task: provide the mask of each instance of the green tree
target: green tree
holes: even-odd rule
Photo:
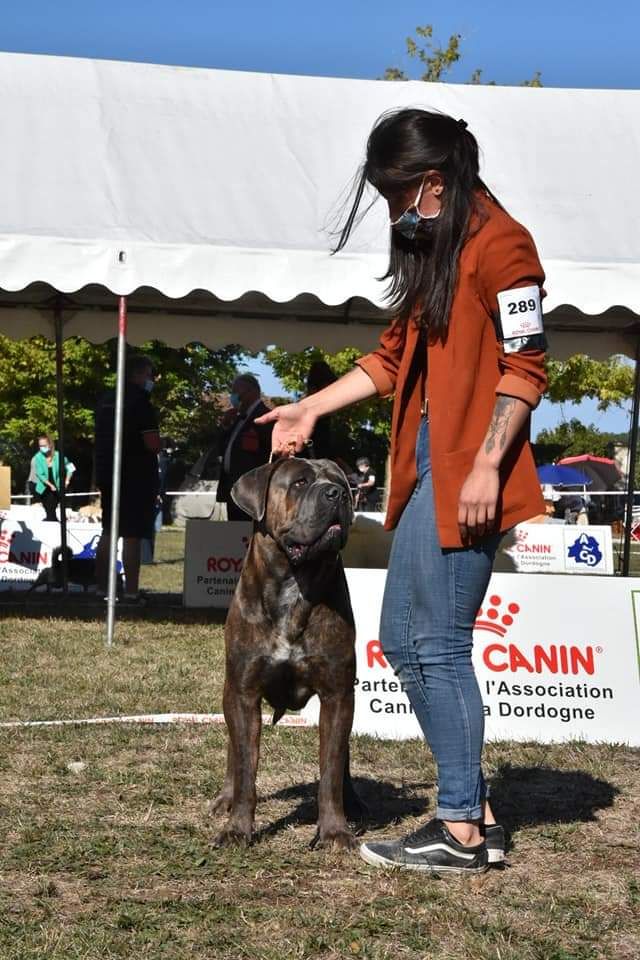
[[[575,418],[568,421],[564,421],[554,428],[540,431],[533,446],[536,463],[541,464],[551,463],[566,457],[589,455],[612,458],[614,454],[616,446],[629,446],[631,436],[626,432],[621,433],[601,431],[593,424],[586,424]],[[637,490],[640,486],[640,462],[636,463],[635,484]]]
[[[391,414],[391,400],[375,397],[332,415],[332,444],[335,454],[353,468],[357,455],[367,455],[370,459],[378,477],[383,477],[390,432]],[[297,353],[290,353],[275,347],[265,351],[265,357],[288,392],[298,398],[305,394],[308,370],[314,361],[323,360],[328,363],[335,375],[339,377],[351,370],[355,362],[362,354],[355,348],[346,348],[333,355],[319,348],[309,348]]]
[[[536,459],[538,463],[549,463],[567,457],[579,456],[588,454],[603,457],[610,457],[614,443],[627,442],[627,435],[600,431],[594,424],[586,424],[575,417],[568,421],[564,421],[554,428],[541,430],[538,434],[535,444]]]
[[[406,54],[412,61],[416,61],[421,64],[422,74],[418,77],[410,77],[401,69],[397,67],[388,67],[383,75],[382,80],[402,80],[417,79],[429,82],[436,82],[441,81],[443,77],[461,58],[460,46],[461,34],[452,34],[444,48],[433,40],[433,26],[429,24],[415,27],[415,37],[407,37],[406,42]]]
[[[211,443],[217,429],[220,412],[215,395],[227,388],[242,352],[237,346],[214,351],[195,343],[175,351],[156,340],[134,350],[149,354],[159,372],[153,401],[159,412],[162,433],[173,437],[183,449],[186,459],[195,459],[201,450]],[[0,370],[0,458],[12,466],[14,491],[23,489],[35,440],[40,432],[57,435],[55,347],[53,342],[41,336],[19,341],[0,336],[0,350],[3,360]],[[77,440],[93,440],[94,414],[97,396],[115,384],[115,341],[95,345],[81,338],[70,338],[64,342],[63,362],[65,435],[69,450]]]
[[[547,371],[549,379],[548,398],[552,403],[579,402],[584,398],[597,399],[599,410],[605,410],[611,406],[620,406],[633,395],[634,381],[634,366],[623,357],[615,356],[603,361],[595,360],[583,354],[577,354],[565,360],[557,360],[552,357],[547,358]]]
[[[461,43],[463,38],[461,34],[455,33],[450,36],[445,47],[434,41],[432,24],[415,27],[414,36],[406,37],[406,55],[411,62],[410,67],[417,63],[421,72],[417,77],[396,66],[387,67],[381,79],[393,81],[419,80],[430,82],[440,82],[452,68],[462,57]],[[522,82],[522,86],[542,87],[541,72],[536,70],[532,78]],[[482,69],[477,68],[471,73],[470,84],[482,84]],[[489,81],[488,85],[495,85],[495,81]]]

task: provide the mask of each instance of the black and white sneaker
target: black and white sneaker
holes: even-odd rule
[[[464,874],[477,874],[485,872],[488,868],[488,856],[485,842],[472,846],[463,845],[454,838],[441,820],[433,819],[423,827],[401,840],[364,843],[360,848],[360,856],[369,864],[380,867],[395,867],[431,873],[435,875]]]
[[[505,847],[506,845],[504,828],[497,824],[485,826],[485,840],[487,851],[489,864],[500,864],[505,862]]]

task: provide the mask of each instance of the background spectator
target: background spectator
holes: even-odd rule
[[[141,540],[152,540],[156,515],[159,486],[158,457],[161,447],[157,413],[150,400],[150,395],[154,382],[154,372],[151,360],[146,356],[134,355],[129,358],[127,365],[127,380],[125,389],[119,534],[123,539],[123,562],[126,585],[125,600],[139,601],[139,574],[141,559]],[[112,483],[115,408],[115,391],[111,390],[104,395],[96,412],[96,480],[101,493],[103,530],[96,556],[97,587],[106,592],[107,586],[111,512],[113,494]]]
[[[256,418],[268,412],[269,408],[262,402],[260,386],[256,378],[249,374],[241,374],[235,378],[231,386],[230,401],[231,406],[223,416],[222,424],[221,451],[222,464],[217,493],[217,501],[227,505],[227,519],[232,520],[251,520],[231,499],[230,490],[237,479],[248,471],[268,462],[271,451],[271,441],[272,425],[259,425],[254,422]]]
[[[355,508],[356,510],[365,512],[374,510],[376,505],[376,481],[375,474],[372,472],[369,459],[365,457],[360,457],[356,462],[356,466],[357,472],[355,481],[356,485]]]
[[[60,497],[61,481],[60,456],[51,437],[43,434],[38,439],[38,451],[32,459],[32,471],[35,478],[34,484],[36,497],[42,502],[45,511],[45,521],[52,522],[57,522],[56,510]],[[64,480],[65,490],[69,485],[75,466],[65,457],[64,464]]]

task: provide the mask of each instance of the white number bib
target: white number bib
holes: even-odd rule
[[[543,328],[540,289],[537,285],[498,292],[497,296],[503,339],[525,338],[543,333]]]

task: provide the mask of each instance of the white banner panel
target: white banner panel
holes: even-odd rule
[[[474,638],[474,660],[485,708],[487,738],[551,742],[569,739],[640,744],[640,681],[637,625],[640,621],[640,579],[609,578],[605,580],[530,575],[494,574],[484,603],[477,617]],[[357,627],[357,678],[354,732],[399,740],[422,735],[402,687],[381,651],[378,634],[385,570],[347,570],[347,575]],[[310,722],[317,718],[318,702],[315,697],[302,713]]]
[[[500,545],[500,552],[509,557],[516,571],[526,573],[538,572],[611,575],[614,571],[611,530],[610,526],[589,526],[548,523],[530,523],[519,525],[507,534]]]
[[[247,547],[252,534],[253,523],[240,521],[226,522],[195,519],[186,521],[184,576],[184,606],[189,607],[205,607],[228,608],[239,577]]]
[[[61,545],[60,523],[44,521],[42,508],[38,506],[16,506],[6,511],[0,511],[0,590],[27,590],[42,570],[51,566],[53,551]],[[101,523],[68,520],[67,525],[67,542],[75,558],[93,559],[102,531]],[[75,589],[71,583],[69,589]]]

